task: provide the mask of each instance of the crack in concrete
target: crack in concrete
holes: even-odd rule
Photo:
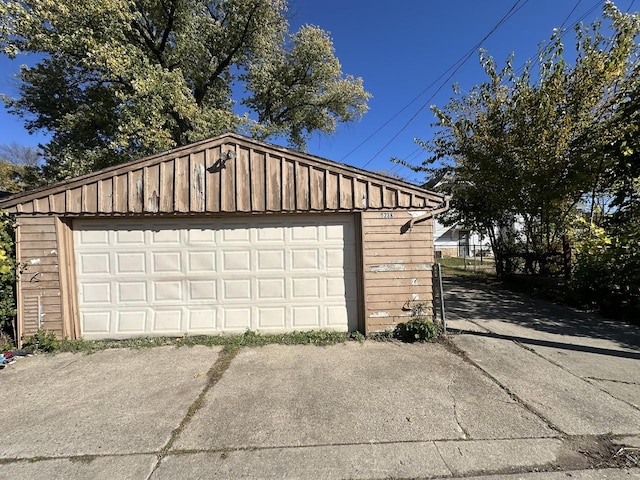
[[[157,454],[157,461],[146,480],[150,480],[154,473],[160,465],[163,459],[169,452],[178,436],[186,427],[196,413],[204,404],[204,400],[206,395],[213,386],[217,383],[228,368],[238,352],[240,348],[227,346],[222,351],[216,361],[207,373],[208,380],[203,389],[189,408],[186,414],[177,428],[173,430],[167,443]]]
[[[451,390],[451,388],[455,382],[455,376],[452,376],[451,380],[447,386],[447,390],[453,401],[453,410],[454,418],[459,429],[463,435],[463,439],[467,439],[471,437],[470,433],[465,429],[460,420],[458,412],[457,403],[457,399]]]
[[[451,476],[453,476],[453,471],[446,461],[441,451],[440,450],[436,441],[433,442],[436,451],[441,459],[446,468],[450,473]]]
[[[551,429],[563,437],[567,437],[567,433],[562,430],[540,412],[526,402],[512,391],[505,385],[469,357],[466,352],[456,346],[453,342],[446,338],[445,337],[443,344],[447,346],[451,352],[458,356],[466,362],[473,366],[481,372],[494,383],[507,393],[512,400],[540,419]]]
[[[586,377],[582,377],[589,380],[600,381],[630,385],[640,385],[640,383],[631,381],[627,381],[611,379],[595,377],[587,376]]]

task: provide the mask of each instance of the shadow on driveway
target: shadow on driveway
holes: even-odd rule
[[[446,277],[444,281],[445,304],[447,312],[453,313],[482,325],[483,321],[497,320],[534,329],[541,332],[578,337],[609,340],[624,348],[638,350],[638,354],[630,352],[628,358],[640,359],[640,327],[623,322],[607,319],[595,314],[580,311],[550,302],[507,291],[495,285],[485,284],[472,280],[455,277]],[[511,339],[524,343],[528,343],[619,356],[626,356],[624,352],[563,343],[512,337]]]

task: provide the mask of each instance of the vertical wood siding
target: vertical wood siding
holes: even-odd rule
[[[19,262],[21,266],[17,283],[20,330],[20,336],[29,336],[35,333],[39,327],[56,333],[58,337],[63,337],[59,268],[58,247],[55,224],[55,217],[24,216],[19,218],[16,235],[16,249]]]
[[[432,267],[434,260],[433,245],[432,222],[428,221],[416,225],[405,233],[401,233],[401,228],[413,217],[407,212],[378,212],[368,211],[362,213],[362,225],[365,316],[366,334],[392,329],[399,323],[407,321],[411,314],[411,310],[417,303],[424,303],[431,310],[433,301],[432,282]]]
[[[407,184],[394,184],[392,179],[377,178],[339,164],[320,163],[320,159],[303,156],[286,155],[276,150],[259,149],[249,144],[227,142],[223,144],[205,144],[198,148],[177,150],[174,155],[165,154],[91,175],[29,195],[8,209],[14,213],[37,214],[59,213],[101,215],[120,214],[195,213],[251,213],[327,211],[333,212],[378,209],[425,208],[441,201],[438,196]],[[236,156],[227,158],[229,151]]]

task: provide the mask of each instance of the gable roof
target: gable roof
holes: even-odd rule
[[[256,212],[350,211],[373,209],[427,208],[443,202],[442,195],[402,181],[296,151],[262,142],[232,133],[223,135],[67,180],[56,184],[17,194],[0,201],[0,208],[12,213],[94,215],[126,214]]]

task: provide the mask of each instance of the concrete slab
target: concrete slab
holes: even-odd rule
[[[486,336],[462,335],[452,337],[452,341],[474,361],[492,376],[505,385],[523,401],[566,433],[579,435],[620,434],[637,433],[640,427],[640,411],[619,400],[612,397],[593,385],[559,368],[546,360],[508,340]]]
[[[7,479],[54,480],[110,480],[119,478],[124,479],[145,479],[150,475],[157,460],[156,455],[130,455],[75,459],[57,459],[33,461],[23,461],[7,464],[0,464],[0,478]]]
[[[609,393],[614,397],[624,401],[631,405],[635,406],[636,408],[640,409],[640,384],[632,383],[626,383],[603,380],[589,380],[594,384],[599,386],[603,390]],[[637,430],[640,431],[640,426]]]
[[[640,479],[640,469],[632,468],[634,469],[608,469],[580,470],[549,472],[538,472],[514,474],[466,477],[465,480],[566,480],[570,479],[591,480],[633,480]]]
[[[562,452],[563,442],[559,439],[517,439],[519,440],[471,441],[452,441],[436,442],[437,447],[445,463],[454,475],[467,475],[488,472],[530,469],[549,465],[557,461]]]
[[[288,478],[316,480],[321,479],[411,478],[440,475],[447,476],[451,474],[432,442],[412,442],[366,445],[330,445],[310,447],[278,448],[221,452],[205,452],[190,454],[170,455],[164,459],[151,478],[155,480],[182,478],[243,478],[247,479]]]
[[[90,354],[61,354],[53,356],[36,356],[22,359],[2,372],[3,413],[2,436],[12,440],[0,442],[0,458],[56,457],[61,456],[145,453],[159,450],[167,443],[173,430],[179,425],[189,407],[201,392],[207,380],[205,373],[217,359],[220,348],[198,347],[188,348],[163,347],[150,349],[130,350],[125,349],[111,350]]]
[[[360,344],[354,342],[329,347],[301,346],[271,346],[241,350],[219,382],[207,395],[205,406],[199,410],[173,445],[175,450],[303,446],[392,442],[412,442],[439,439],[538,437],[555,435],[541,420],[518,404],[482,373],[439,344],[413,345],[371,342]]]

